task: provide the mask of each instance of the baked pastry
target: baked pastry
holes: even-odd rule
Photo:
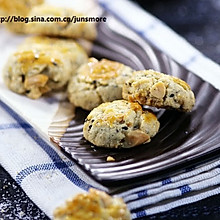
[[[94,58],[90,58],[88,63],[81,66],[78,70],[76,75],[72,77],[69,83],[68,88],[68,95],[70,102],[77,106],[81,107],[87,110],[91,110],[96,107],[101,103],[106,102],[113,101],[118,99],[122,99],[122,86],[131,75],[133,70],[129,67],[123,64],[105,59],[103,59],[100,61]]]
[[[143,111],[141,106],[137,103],[133,103],[125,100],[116,100],[116,101],[104,103],[99,106],[91,111],[87,117],[85,121],[83,129],[83,133],[85,138],[92,143],[97,146],[111,148],[128,148],[136,146],[150,141],[153,136],[158,132],[159,128],[159,122],[156,117],[153,113],[147,111]]]
[[[42,49],[55,51],[60,52],[65,60],[69,60],[71,65],[71,75],[75,75],[77,69],[83,64],[88,62],[88,56],[84,48],[75,41],[70,39],[64,39],[45,37],[41,36],[37,36],[35,37],[31,37],[27,38],[25,42],[19,48],[27,50],[28,48],[36,51],[37,49],[42,50]]]
[[[44,0],[6,0],[0,0],[0,12],[1,16],[10,16],[9,19],[9,21],[12,19],[12,16],[19,16],[26,17],[31,9],[34,6],[42,4],[44,1]],[[12,20],[12,22],[4,22],[4,23],[9,30],[18,33],[25,33],[25,26],[26,26],[25,22],[14,22],[14,20]]]
[[[66,202],[66,206],[57,208],[54,213],[54,220],[111,220],[131,220],[130,213],[125,204],[121,198],[113,197],[110,196],[104,192],[96,190],[91,188],[88,193],[79,194],[74,198]]]
[[[30,17],[44,17],[44,19],[51,18],[51,17],[61,19],[66,18],[64,19],[69,18],[73,19],[73,21],[67,21],[65,22],[61,21],[55,22],[55,19],[52,23],[52,21],[48,22],[31,22],[26,25],[27,27],[27,31],[28,33],[44,35],[53,36],[58,36],[72,38],[83,38],[89,40],[94,40],[96,37],[96,24],[93,22],[75,22],[74,24],[75,19],[74,16],[78,17],[85,16],[71,9],[51,6],[50,5],[42,4],[44,5],[37,6],[32,9],[29,14]]]
[[[20,1],[14,0],[9,0],[11,1],[4,0],[0,0],[0,8],[3,13],[4,11],[4,15],[16,15],[11,13],[15,13],[21,15],[27,15],[32,7],[38,5],[42,4],[45,1],[43,0],[18,0]]]
[[[43,94],[52,90],[60,89],[66,85],[71,76],[71,74],[75,74],[76,70],[82,63],[87,62],[88,57],[84,49],[75,42],[71,40],[64,40],[52,38],[40,37],[31,37],[24,42],[20,47],[9,59],[3,71],[4,76],[4,80],[7,86],[14,92],[27,95],[29,98],[36,99],[40,97]]]
[[[152,70],[145,70],[133,72],[132,77],[124,84],[123,89],[123,98],[130,101],[134,101],[140,103],[138,104],[152,106],[160,108],[168,108],[175,109],[187,112],[191,111],[195,103],[195,99],[194,94],[191,89],[189,85],[184,81],[176,77],[168,75]]]

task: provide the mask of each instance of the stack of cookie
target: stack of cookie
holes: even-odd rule
[[[188,84],[178,78],[151,70],[135,71],[129,67],[121,63],[103,59],[99,61],[93,57],[89,59],[87,54],[83,48],[73,40],[68,38],[84,38],[88,40],[93,40],[96,36],[96,28],[94,23],[43,23],[31,22],[21,29],[24,33],[40,34],[46,36],[38,36],[28,38],[9,59],[4,69],[4,80],[9,89],[17,93],[26,95],[30,98],[35,99],[50,91],[62,89],[68,84],[67,93],[71,103],[86,110],[92,110],[88,116],[84,125],[84,137],[96,146],[114,148],[127,148],[136,146],[150,141],[153,136],[158,132],[160,123],[152,112],[144,111],[141,105],[146,105],[161,108],[169,108],[176,109],[187,112],[191,110],[195,103],[195,97]],[[61,16],[82,15],[69,9],[63,8],[48,7],[42,3],[42,0],[22,0],[17,7],[22,10],[23,15],[40,16]],[[6,15],[11,13],[10,5],[4,4],[0,8],[4,9]],[[66,37],[66,39],[52,38],[47,36]],[[14,26],[11,26],[11,30],[18,31]]]
[[[71,103],[86,110],[92,110],[85,121],[83,132],[85,138],[96,146],[114,148],[127,148],[136,146],[150,141],[151,137],[155,136],[159,129],[159,122],[154,114],[151,112],[143,110],[141,105],[146,105],[161,108],[170,108],[188,112],[192,109],[195,103],[195,97],[188,84],[181,79],[151,70],[137,71],[132,70],[131,68],[120,63],[103,59],[100,61],[94,58],[90,58],[88,63],[84,64],[77,70],[77,74],[70,79],[68,87],[68,95]]]
[[[75,74],[79,66],[88,61],[88,56],[86,51],[76,41],[72,40],[81,38],[89,40],[94,40],[96,36],[96,24],[89,22],[78,23],[64,22],[48,22],[32,21],[32,19],[37,18],[45,19],[50,18],[59,18],[61,19],[74,16],[82,16],[84,15],[71,9],[46,5],[43,0],[22,0],[18,1],[14,0],[9,1],[5,0],[0,0],[0,13],[5,16],[5,23],[4,23],[9,30],[16,33],[41,35],[39,36],[29,37],[18,49],[14,54],[9,57],[8,61],[3,70],[4,80],[9,89],[17,93],[26,95],[30,98],[35,99],[39,98],[44,94],[54,90],[59,90],[65,88],[71,76]],[[15,18],[20,20],[16,22]],[[25,19],[29,19],[28,23]]]
[[[153,136],[155,136],[159,129],[159,122],[156,116],[151,112],[144,110],[141,105],[146,105],[161,108],[175,109],[187,112],[191,110],[195,103],[195,97],[188,84],[181,79],[151,70],[135,71],[129,67],[121,63],[103,59],[100,61],[94,58],[88,59],[87,55],[83,49],[78,44],[71,40],[66,40],[42,37],[33,37],[28,39],[19,49],[16,53],[12,55],[5,67],[4,73],[4,77],[6,84],[12,91],[26,95],[30,98],[37,99],[44,93],[62,88],[68,83],[67,93],[71,103],[86,110],[92,110],[85,121],[83,132],[85,138],[96,146],[114,148],[127,148],[136,146],[150,141]]]

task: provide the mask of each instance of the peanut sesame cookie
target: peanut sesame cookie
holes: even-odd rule
[[[62,220],[66,219],[71,220],[126,220],[131,220],[131,216],[129,211],[126,205],[122,199],[117,197],[112,197],[104,192],[91,188],[88,193],[82,193],[77,195],[72,199],[66,202],[65,206],[56,209],[54,215],[54,220]]]
[[[83,133],[85,138],[92,143],[97,146],[111,148],[128,148],[136,146],[150,141],[153,136],[158,132],[159,128],[159,122],[156,117],[153,113],[147,111],[143,111],[141,106],[137,103],[133,103],[128,101],[122,100],[116,100],[116,101],[104,103],[92,110],[86,119],[83,129]]]
[[[184,81],[176,77],[168,75],[152,70],[145,70],[133,72],[132,77],[124,84],[123,89],[123,98],[130,101],[135,101],[141,104],[141,105],[145,105],[152,106],[160,108],[168,108],[175,109],[187,112],[191,111],[195,103],[195,99],[194,94],[191,89],[189,85]]]
[[[52,90],[59,89],[66,85],[71,76],[82,63],[87,62],[88,57],[85,51],[75,42],[71,40],[63,40],[51,38],[43,37],[33,37],[28,39],[27,39],[25,43],[21,45],[19,49],[9,58],[7,63],[3,71],[4,76],[4,80],[9,89],[17,93],[24,94],[33,99],[37,99],[43,94]]]
[[[100,61],[94,58],[90,58],[88,63],[81,66],[78,70],[76,75],[72,77],[69,83],[68,88],[68,95],[70,102],[77,106],[87,110],[91,110],[96,107],[100,104],[104,102],[114,101],[115,100],[122,99],[122,87],[126,80],[130,77],[133,70],[129,67],[123,64],[105,59],[103,59]]]

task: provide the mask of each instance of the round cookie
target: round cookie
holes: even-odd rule
[[[97,146],[111,148],[128,148],[136,146],[150,141],[151,137],[155,136],[159,129],[159,122],[156,117],[153,113],[147,111],[143,111],[141,106],[137,103],[133,103],[125,100],[116,100],[116,101],[104,103],[99,106],[91,111],[87,117],[83,129],[83,133],[85,138],[92,143]]]
[[[146,105],[161,108],[168,108],[175,109],[187,112],[191,111],[195,103],[195,97],[189,85],[184,81],[176,77],[168,75],[152,70],[145,70],[141,71],[137,71],[133,72],[132,77],[124,84],[123,89],[123,98],[130,101],[134,101],[139,103],[142,105]]]
[[[65,206],[57,208],[54,213],[54,220],[62,220],[66,219],[77,220],[114,220],[131,220],[131,216],[129,211],[127,207],[122,198],[114,197],[110,196],[104,192],[91,188],[88,193],[82,193],[77,195],[72,199],[68,200],[65,205]]]
[[[69,82],[68,89],[68,95],[70,102],[77,106],[87,110],[91,110],[96,107],[100,104],[104,102],[114,101],[115,100],[122,99],[122,87],[124,83],[128,80],[131,75],[133,70],[129,67],[123,64],[105,59],[103,59],[100,61],[94,58],[90,58],[88,63],[81,66],[78,70],[76,76],[73,76]]]
[[[4,80],[9,89],[17,93],[24,94],[33,99],[37,99],[43,94],[52,90],[59,89],[66,85],[71,76],[82,63],[87,62],[88,57],[85,51],[75,42],[71,40],[63,40],[51,38],[41,37],[34,37],[27,39],[13,55],[11,55],[3,71],[4,76]]]
[[[79,44],[75,41],[70,39],[66,39],[54,38],[41,36],[38,36],[34,37],[30,37],[25,40],[24,44],[21,45],[19,49],[26,50],[31,49],[36,51],[37,50],[52,50],[52,52],[57,51],[61,54],[66,61],[70,61],[71,69],[71,75],[75,74],[77,69],[83,64],[88,62],[88,56],[84,48]]]

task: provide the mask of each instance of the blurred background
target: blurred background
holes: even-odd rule
[[[139,0],[133,0],[146,10],[154,15],[165,23],[180,35],[182,36],[200,51],[210,58],[216,62],[220,64],[220,0],[145,0],[147,1]]]
[[[143,8],[157,17],[192,44],[196,48],[214,61],[220,64],[220,0],[143,0],[132,0]],[[38,208],[25,194],[22,190],[0,165],[0,219],[38,219],[42,220],[49,219]],[[214,220],[220,219],[220,196],[216,195],[195,203],[170,210],[166,212],[149,217],[148,219],[175,219],[182,220],[180,219],[188,220],[197,219],[201,220],[210,219]]]

